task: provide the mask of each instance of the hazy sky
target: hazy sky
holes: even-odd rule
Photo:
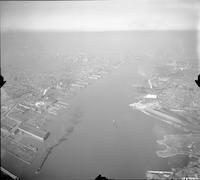
[[[25,1],[0,2],[1,27],[1,31],[14,30],[50,30],[73,31],[96,31],[119,30],[146,29],[193,29],[197,28],[197,22],[198,20],[197,11],[199,4],[192,0],[129,0],[117,0],[113,1],[42,1],[33,1],[23,2]]]

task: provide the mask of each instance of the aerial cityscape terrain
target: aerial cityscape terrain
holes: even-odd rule
[[[0,55],[1,65],[0,69],[1,109],[1,179],[10,180],[125,180],[141,179],[152,180],[200,180],[200,0],[116,0],[112,1],[86,0],[67,1],[0,1]]]
[[[83,115],[83,110],[78,107],[72,108],[75,98],[82,92],[96,84],[98,80],[105,79],[124,68],[131,67],[135,68],[134,73],[138,82],[133,84],[129,81],[129,88],[134,94],[134,102],[129,105],[133,109],[140,111],[150,117],[157,119],[176,129],[173,133],[166,132],[161,128],[162,136],[156,140],[157,144],[166,147],[161,150],[157,150],[156,154],[159,158],[168,159],[170,165],[167,171],[165,170],[148,168],[146,175],[146,179],[153,179],[166,178],[164,179],[187,177],[200,178],[200,137],[199,132],[200,126],[199,122],[200,116],[200,92],[194,81],[196,74],[197,64],[191,60],[178,58],[170,58],[165,61],[158,60],[154,65],[148,66],[148,64],[155,57],[155,53],[150,52],[145,55],[140,55],[129,52],[124,53],[120,52],[99,54],[91,53],[81,53],[71,54],[57,53],[54,58],[60,59],[59,70],[44,70],[39,72],[25,69],[22,70],[19,66],[12,64],[5,64],[2,70],[7,83],[1,89],[1,161],[3,165],[2,171],[6,173],[8,169],[20,178],[26,177],[33,178],[39,175],[49,157],[54,149],[67,140],[69,135],[74,131],[76,125],[80,123],[80,119]],[[170,157],[176,157],[180,154],[180,159],[187,159],[186,166],[175,165],[171,162]],[[173,56],[173,52],[169,50],[167,54],[165,50],[162,55],[156,57],[160,59]],[[112,120],[114,129],[120,129],[120,125],[119,120]],[[23,174],[22,167],[26,168],[27,174]],[[187,56],[182,49],[182,57]],[[149,67],[149,70],[145,70],[145,66]],[[178,43],[180,50],[182,45]]]
[[[199,88],[192,80],[192,75],[195,71],[195,67],[190,64],[186,62],[177,62],[175,61],[162,66],[156,67],[155,73],[146,83],[148,84],[145,88],[147,94],[139,98],[139,101],[129,105],[132,107],[132,108],[143,112],[149,116],[152,116],[180,130],[179,134],[168,134],[164,135],[163,139],[157,141],[157,143],[164,146],[166,148],[163,150],[159,150],[156,152],[159,157],[165,158],[172,157],[178,155],[185,155],[189,157],[187,164],[184,168],[176,167],[176,166],[172,168],[172,172],[152,171],[147,171],[147,179],[158,179],[162,178],[167,179],[176,179],[186,177],[200,179],[200,133],[200,122],[199,124],[200,116],[200,93]],[[164,73],[160,69],[165,69]],[[138,89],[138,93],[140,94],[140,89]]]

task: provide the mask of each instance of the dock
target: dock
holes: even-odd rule
[[[4,168],[2,166],[1,169],[1,175],[2,177],[2,172],[6,175],[10,177],[10,178],[15,180],[19,180],[19,177],[18,177]]]

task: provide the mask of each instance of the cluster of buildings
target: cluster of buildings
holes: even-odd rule
[[[46,126],[46,122],[48,121],[48,118],[44,118],[49,115],[57,115],[59,110],[67,108],[70,104],[57,99],[49,94],[48,95],[48,90],[44,93],[33,92],[25,94],[20,98],[16,99],[9,99],[9,96],[3,86],[2,90],[2,94],[1,109],[2,113],[1,118],[1,150],[3,150],[5,156],[10,155],[23,162],[26,164],[31,165],[33,161],[37,158],[37,155],[41,153],[41,150],[44,145],[49,137],[51,133]],[[19,178],[5,168],[1,166],[2,172],[6,175],[4,176],[18,179]]]
[[[58,111],[62,108],[67,108],[68,104],[46,95],[42,96],[37,96],[31,93],[25,95],[19,99],[8,102],[2,104],[1,109],[3,109],[3,113],[1,117],[1,145],[6,151],[22,161],[28,164],[32,163],[36,156],[37,152],[42,144],[47,140],[50,135],[50,131],[45,127],[45,123],[40,122],[49,120],[45,118],[45,114],[52,114],[57,115],[57,111]],[[3,90],[2,98],[4,99],[6,91]]]
[[[67,56],[66,59],[63,59],[63,69],[61,69],[59,73],[57,71],[55,74],[51,74],[51,78],[53,76],[52,80],[49,80],[48,75],[46,74],[39,74],[38,76],[45,80],[43,84],[43,86],[46,82],[46,86],[45,88],[41,86],[42,91],[47,88],[50,87],[56,89],[57,93],[64,94],[62,95],[67,96],[71,93],[75,92],[79,89],[87,87],[88,85],[92,83],[96,80],[100,79],[111,71],[117,69],[126,62],[125,61],[122,57],[121,59],[115,55],[91,55],[85,54],[81,53],[83,54],[72,55]],[[39,88],[38,84],[35,88]],[[46,75],[45,79],[44,78]]]
[[[23,72],[21,76],[19,72],[17,72],[17,82],[14,74],[10,75],[6,85],[2,90],[2,104],[1,109],[2,113],[1,120],[1,144],[4,149],[18,159],[28,164],[32,163],[40,149],[40,146],[46,142],[52,133],[41,123],[46,113],[48,115],[58,116],[59,110],[68,108],[69,104],[62,101],[63,98],[67,99],[77,93],[80,89],[85,88],[90,84],[101,78],[112,70],[119,68],[124,62],[123,60],[114,60],[110,57],[103,57],[82,55],[77,57],[71,57],[72,62],[71,63],[67,61],[66,68],[63,66],[64,71],[62,71],[56,74],[43,73],[34,75],[31,73],[28,74]]]
[[[47,96],[40,98],[39,100],[34,98],[31,94],[28,94],[26,98],[21,102],[17,103],[10,109],[8,111],[1,119],[1,131],[5,132],[6,133],[10,133],[15,134],[16,131],[20,131],[30,135],[38,139],[39,140],[44,141],[49,136],[50,132],[49,132],[42,127],[37,126],[30,123],[30,120],[35,119],[40,119],[42,114],[45,112],[51,113],[54,110],[58,110],[61,108],[67,108],[68,104],[68,103],[63,102]]]
[[[142,88],[134,87],[138,94],[137,101],[129,105],[132,109],[138,110],[144,113],[168,124],[183,133],[179,135],[173,134],[168,136],[166,135],[164,139],[156,142],[159,144],[165,145],[166,149],[161,151],[157,151],[157,156],[164,158],[172,157],[178,155],[183,154],[190,157],[188,165],[183,168],[178,168],[180,167],[173,168],[173,172],[155,171],[147,171],[147,179],[168,179],[189,177],[192,178],[200,178],[200,150],[199,146],[200,142],[200,103],[199,99],[200,97],[200,93],[199,89],[196,85],[193,78],[189,77],[193,73],[192,65],[182,62],[176,62],[161,66],[161,70],[162,69],[166,68],[165,73],[166,74],[162,74],[162,71],[157,68],[156,71],[157,73],[152,75],[150,79],[145,80],[145,86]],[[196,164],[193,166],[190,164]]]
[[[29,109],[29,107],[22,106],[20,105],[22,104],[17,104],[3,117],[1,119],[1,137],[2,147],[6,149],[9,153],[13,154],[16,157],[20,157],[20,159],[29,164],[34,160],[27,156],[31,156],[34,157],[33,154],[38,153],[34,150],[39,148],[38,147],[38,143],[29,144],[25,144],[21,143],[24,137],[28,138],[32,139],[31,138],[35,139],[35,142],[39,141],[41,143],[45,141],[48,137],[50,133],[50,132],[43,128],[30,123],[29,120],[33,119],[34,118],[40,118],[39,116],[35,116],[35,112]],[[22,108],[17,108],[21,106]],[[24,110],[21,109],[24,108]]]

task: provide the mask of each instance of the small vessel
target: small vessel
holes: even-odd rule
[[[117,127],[117,123],[116,120],[111,121],[113,122],[113,126]]]

